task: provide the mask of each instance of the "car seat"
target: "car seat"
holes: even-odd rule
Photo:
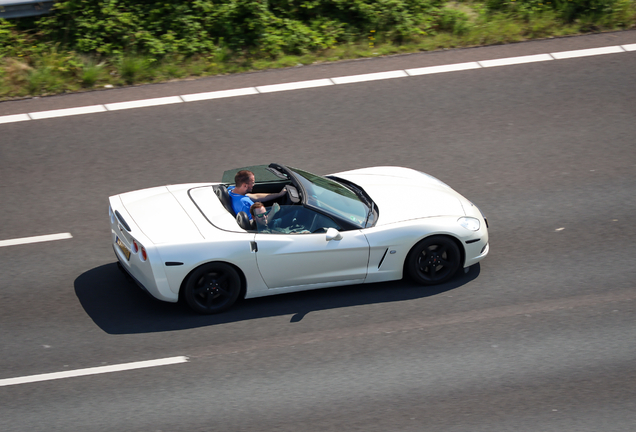
[[[248,214],[244,211],[242,211],[237,214],[236,219],[239,226],[243,229],[247,231],[255,231],[256,229],[256,225],[254,220],[249,219],[249,218]]]
[[[227,188],[223,185],[217,185],[213,186],[213,190],[225,208],[233,215],[235,215],[232,205],[232,200],[228,193]]]

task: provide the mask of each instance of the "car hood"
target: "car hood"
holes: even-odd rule
[[[202,240],[202,235],[193,221],[173,194],[169,189],[170,187],[164,186],[130,192],[119,195],[122,203],[135,224],[155,244],[174,242],[184,242]]]
[[[412,169],[396,167],[375,167],[342,172],[333,175],[350,181],[362,187],[378,206],[379,216],[376,225],[383,225],[413,219],[440,216],[464,216],[465,212],[462,205],[463,197],[447,185],[434,177]]]

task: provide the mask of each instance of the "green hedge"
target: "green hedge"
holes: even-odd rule
[[[487,8],[492,11],[513,11],[525,14],[547,11],[554,11],[564,22],[569,23],[579,20],[603,21],[604,18],[609,21],[614,21],[622,15],[633,15],[633,3],[629,0],[486,0]]]
[[[53,14],[41,18],[12,21],[0,20],[0,56],[26,56],[51,48],[112,58],[134,53],[159,58],[169,54],[192,55],[231,52],[241,55],[274,58],[284,54],[303,54],[331,47],[345,42],[365,40],[371,36],[381,42],[401,43],[439,30],[461,35],[469,29],[469,16],[459,10],[461,3],[444,0],[164,0],[70,0],[57,2]],[[611,28],[634,19],[634,0],[485,0],[485,13],[509,13],[525,18],[548,11],[565,23],[580,19],[605,20]]]
[[[284,53],[297,54],[327,48],[341,42],[359,38],[373,30],[387,40],[398,41],[405,40],[430,30],[433,16],[443,0],[315,0],[311,1],[293,0],[204,0],[184,1],[71,0],[57,3],[55,13],[38,21],[38,28],[44,38],[56,41],[79,52],[111,55],[134,51],[160,56],[170,53],[194,54],[207,53],[219,48],[273,56]]]

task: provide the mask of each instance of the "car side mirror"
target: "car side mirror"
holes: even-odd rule
[[[340,232],[334,228],[328,228],[326,234],[326,241],[336,240],[340,240],[343,238]]]

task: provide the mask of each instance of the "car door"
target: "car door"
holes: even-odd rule
[[[363,282],[366,276],[369,256],[369,245],[365,236],[360,230],[338,231],[333,227],[337,225],[323,215],[313,215],[313,222],[309,222],[304,226],[310,229],[310,223],[313,231],[323,231],[312,233],[259,233],[255,234],[257,266],[268,288],[299,287],[307,285],[348,282],[352,284]],[[311,210],[303,209],[303,215],[297,215],[299,220],[312,220]],[[316,219],[320,220],[320,226],[316,227]]]

